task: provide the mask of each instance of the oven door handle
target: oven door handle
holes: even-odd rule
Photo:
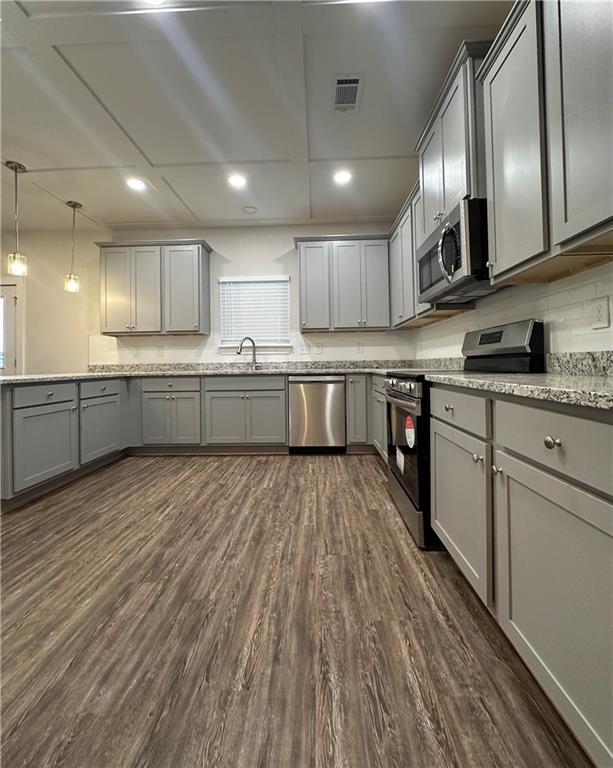
[[[385,397],[387,402],[407,411],[415,415],[421,415],[421,401],[415,401],[415,402],[402,399],[396,398],[387,393],[386,393]]]

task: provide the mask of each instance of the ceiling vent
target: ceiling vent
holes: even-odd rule
[[[362,81],[360,77],[356,75],[345,75],[336,77],[334,109],[342,111],[354,110],[358,108],[361,97],[362,87]]]

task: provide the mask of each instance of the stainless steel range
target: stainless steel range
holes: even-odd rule
[[[385,380],[388,427],[388,489],[398,509],[417,544],[425,549],[442,548],[441,543],[430,525],[430,411],[429,385],[425,377],[428,371],[397,372]],[[465,357],[464,371],[531,373],[544,372],[543,321],[530,319],[467,333],[462,350]]]

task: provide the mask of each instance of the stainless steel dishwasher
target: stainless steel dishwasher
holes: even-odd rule
[[[345,376],[324,375],[315,376],[292,376],[288,377],[289,389],[289,448],[342,448],[346,446],[345,388]]]

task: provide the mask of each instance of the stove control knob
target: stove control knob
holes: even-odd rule
[[[398,383],[396,379],[392,378],[389,378],[385,379],[385,385],[390,388],[393,388]]]

